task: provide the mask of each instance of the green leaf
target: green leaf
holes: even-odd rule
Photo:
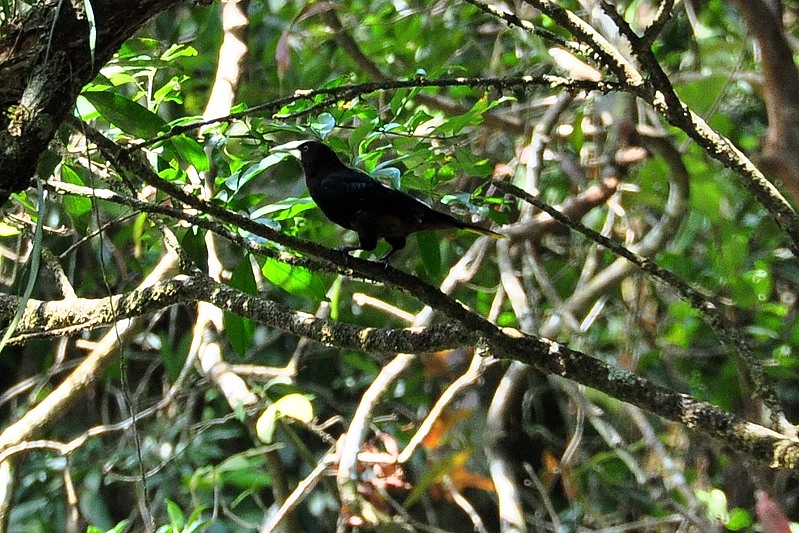
[[[146,213],[140,213],[135,219],[132,228],[131,239],[134,245],[134,251],[133,253],[134,257],[140,257],[143,249],[145,231],[148,226],[148,218]]]
[[[186,232],[181,240],[181,246],[192,261],[203,271],[207,272],[208,253],[204,238],[205,232],[199,228],[193,227]]]
[[[181,92],[182,82],[186,82],[187,76],[174,76],[156,91],[152,96],[151,100],[154,105],[154,109],[158,109],[163,102],[170,102],[183,103],[183,97]]]
[[[718,96],[725,87],[729,80],[728,72],[719,75],[703,76],[700,80],[679,84],[674,87],[679,97],[691,108],[700,113],[705,113],[709,110],[716,100]]]
[[[311,129],[315,132],[322,138],[325,138],[332,130],[336,124],[335,118],[329,113],[322,113],[317,118],[315,122],[311,123]]]
[[[737,507],[730,510],[729,514],[729,518],[725,525],[726,529],[733,531],[739,531],[745,528],[752,526],[754,522],[751,514],[747,510]]]
[[[64,208],[67,214],[72,220],[78,230],[84,233],[90,222],[90,214],[92,210],[92,200],[88,198],[66,194],[63,198],[63,202]],[[85,183],[76,170],[66,164],[61,166],[60,172],[62,182],[83,186]],[[78,170],[83,171],[83,169]]]
[[[419,246],[422,262],[426,271],[431,278],[436,279],[440,276],[441,270],[441,258],[439,244],[438,240],[433,232],[421,232],[416,234],[417,242]]]
[[[233,313],[225,312],[223,316],[223,321],[226,333],[232,348],[238,355],[243,357],[250,345],[256,329],[255,323],[250,319],[239,316]]]
[[[90,91],[80,94],[89,101],[106,120],[118,127],[124,132],[139,138],[146,139],[151,138],[168,129],[166,122],[160,117],[141,105],[115,93],[95,91]]]
[[[194,139],[183,134],[170,138],[169,142],[172,144],[173,149],[179,154],[181,158],[191,165],[199,172],[206,172],[211,168],[207,157],[202,145]]]
[[[60,154],[53,150],[47,149],[41,154],[37,163],[37,167],[36,171],[39,176],[45,179],[54,175],[55,169],[62,160],[61,154]]]
[[[310,197],[296,198],[287,198],[277,203],[272,204],[259,208],[250,215],[254,220],[267,216],[272,220],[278,221],[283,220],[292,219],[302,212],[316,207],[315,202]]]
[[[198,55],[197,50],[191,46],[183,44],[174,44],[168,48],[159,58],[163,61],[168,62],[180,57],[193,57]]]
[[[225,187],[233,191],[237,192],[251,180],[259,175],[266,169],[276,164],[286,158],[289,155],[285,153],[274,153],[263,158],[256,163],[245,167],[231,174],[225,181]]]
[[[262,271],[267,280],[289,293],[294,295],[312,299],[319,302],[327,300],[326,295],[326,289],[324,284],[319,276],[303,266],[293,266],[271,258],[266,258],[262,267]]]
[[[350,151],[354,153],[358,153],[361,142],[365,139],[367,135],[373,132],[375,127],[376,121],[372,120],[365,120],[357,127],[352,131],[348,139]]]
[[[178,378],[188,356],[191,342],[191,332],[181,335],[177,344],[174,348],[171,342],[164,342],[160,351],[161,360],[169,380],[173,382]]]
[[[399,169],[395,167],[390,167],[379,167],[374,169],[371,174],[374,178],[383,181],[389,181],[393,188],[399,188],[401,184],[401,173]]]
[[[169,518],[170,524],[176,532],[182,530],[185,524],[185,518],[183,513],[178,504],[170,500],[166,500],[167,511]]]
[[[250,345],[255,332],[256,326],[255,322],[249,318],[241,317],[233,313],[225,312],[223,319],[226,332],[231,345],[236,353],[241,356],[245,354]],[[249,256],[246,256],[237,266],[232,273],[229,282],[230,286],[248,294],[257,294],[257,283],[253,274]]]

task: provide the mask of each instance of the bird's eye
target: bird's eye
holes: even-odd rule
[[[300,147],[300,150],[304,152],[307,152],[309,148],[307,145],[304,145]]]

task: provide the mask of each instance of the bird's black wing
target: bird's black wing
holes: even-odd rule
[[[358,170],[348,168],[327,173],[309,188],[312,197],[328,218],[338,224],[351,229],[363,227],[362,219],[377,220],[379,225],[381,217],[387,222],[401,220],[418,223],[430,219],[436,219],[438,214],[422,202],[405,193],[384,185]],[[377,235],[382,236],[393,232],[376,228]],[[422,228],[402,232],[408,233]]]

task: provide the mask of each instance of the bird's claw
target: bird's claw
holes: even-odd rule
[[[352,256],[350,252],[355,251],[359,249],[358,247],[348,246],[344,246],[337,249],[342,255],[345,266],[349,266],[348,265],[349,260]]]

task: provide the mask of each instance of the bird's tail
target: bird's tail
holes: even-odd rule
[[[507,238],[507,236],[497,232],[478,226],[473,224],[467,223],[460,221],[459,227],[464,230],[483,235],[488,236],[495,239]]]

